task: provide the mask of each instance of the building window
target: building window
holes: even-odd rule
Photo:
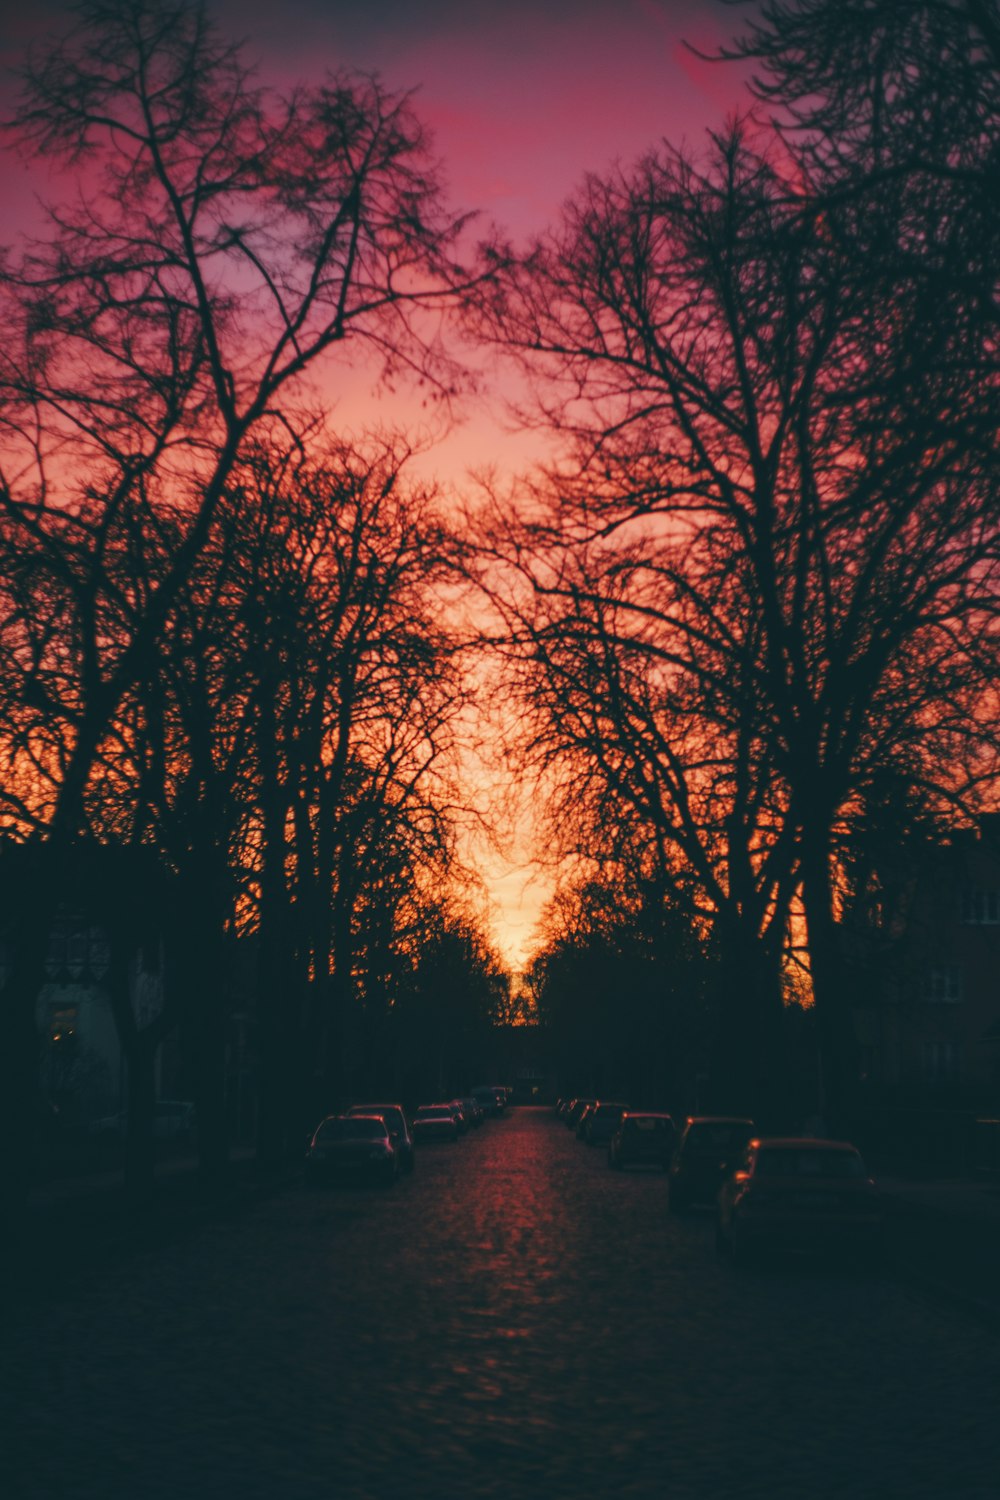
[[[960,921],[968,925],[1000,925],[1000,889],[964,888],[960,894]]]
[[[955,1082],[961,1074],[962,1050],[958,1044],[951,1042],[928,1041],[923,1043],[922,1048],[923,1074],[930,1085],[944,1085]]]
[[[925,1000],[935,1003],[956,1003],[962,1000],[962,975],[958,965],[950,964],[929,968],[924,979],[923,996]]]
[[[45,969],[47,977],[64,984],[70,981],[90,983],[104,977],[109,967],[110,949],[107,935],[99,927],[87,927],[74,918],[62,916],[54,921],[49,932]]]
[[[67,955],[68,931],[66,924],[61,921],[54,921],[49,931],[46,959],[46,972],[48,977],[57,977],[64,973],[67,963]]]

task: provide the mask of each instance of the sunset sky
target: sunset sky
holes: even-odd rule
[[[601,172],[618,160],[626,163],[664,138],[698,149],[707,131],[745,103],[739,69],[700,61],[683,43],[711,52],[734,33],[741,10],[712,0],[514,0],[504,5],[474,0],[212,0],[208,7],[227,36],[246,39],[249,57],[260,59],[262,79],[279,85],[321,80],[325,72],[347,67],[378,73],[391,88],[415,89],[418,113],[431,128],[455,209],[480,211],[484,231],[493,221],[521,243],[547,226],[587,171]],[[421,463],[453,489],[462,487],[468,470],[489,465],[510,475],[532,459],[529,442],[506,431],[498,398],[487,393]],[[524,862],[491,872],[497,940],[507,958],[519,962],[547,888],[524,853]],[[16,93],[9,71],[28,41],[65,30],[70,7],[52,0],[18,8],[7,4],[0,26],[0,105],[6,114]],[[30,217],[33,196],[46,186],[9,157],[0,163],[0,192],[5,206],[3,240],[9,241]],[[344,426],[374,421],[413,423],[414,411],[402,397],[389,409],[366,396],[341,402],[338,411]]]

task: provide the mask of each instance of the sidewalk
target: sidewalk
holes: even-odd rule
[[[926,1180],[889,1177],[877,1177],[878,1186],[885,1195],[900,1205],[955,1217],[1000,1226],[1000,1182],[993,1179],[934,1179]]]
[[[121,1167],[40,1182],[31,1189],[24,1211],[10,1218],[1,1252],[10,1261],[11,1273],[0,1278],[0,1318],[6,1297],[14,1303],[37,1296],[68,1296],[85,1286],[94,1265],[106,1266],[116,1258],[167,1244],[197,1225],[245,1213],[257,1200],[287,1187],[295,1180],[292,1170],[260,1174],[252,1148],[233,1148],[228,1173],[222,1186],[207,1191],[194,1156],[175,1157],[157,1164],[153,1199],[140,1209],[129,1201],[124,1190],[124,1173]]]
[[[61,1204],[85,1199],[93,1196],[122,1194],[124,1187],[124,1169],[121,1165],[105,1170],[54,1178],[37,1184],[30,1190],[28,1201],[29,1211],[43,1211]],[[160,1186],[168,1179],[184,1175],[194,1175],[198,1166],[197,1158],[194,1154],[164,1159],[156,1163],[155,1180]],[[236,1173],[245,1170],[241,1164],[253,1160],[255,1153],[252,1147],[233,1147],[230,1152],[230,1164]]]
[[[1000,1184],[994,1179],[937,1179],[927,1180],[881,1177],[876,1179],[885,1199],[888,1254],[895,1268],[921,1290],[939,1299],[961,1307],[1000,1330]]]

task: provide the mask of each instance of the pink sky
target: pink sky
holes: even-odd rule
[[[432,129],[455,209],[476,210],[521,242],[547,227],[587,171],[601,172],[615,161],[628,162],[664,139],[698,149],[706,132],[746,102],[735,66],[704,63],[685,49],[684,41],[710,52],[734,32],[740,12],[711,0],[511,0],[503,6],[474,0],[209,0],[209,9],[227,36],[246,39],[249,57],[259,59],[263,80],[270,83],[319,82],[326,72],[348,67],[378,73],[390,88],[417,89],[416,109]],[[458,490],[470,468],[492,465],[502,474],[513,474],[531,461],[532,443],[506,432],[499,401],[486,398],[467,411],[464,422],[421,460],[421,469]],[[493,859],[487,874],[496,910],[495,933],[506,956],[516,963],[523,955],[550,882],[535,869],[526,843],[509,864]],[[6,115],[14,92],[9,73],[27,40],[64,30],[68,8],[58,0],[38,0],[0,21],[0,107]],[[0,159],[0,189],[5,214],[0,240],[9,241],[31,214],[32,197],[46,185],[12,161]],[[382,403],[361,394],[338,404],[337,420],[355,429],[369,422],[412,424],[416,408],[406,396]]]
[[[708,0],[512,0],[503,6],[475,0],[325,0],[214,0],[213,9],[228,30],[246,35],[253,51],[267,58],[268,71],[299,77],[346,65],[377,72],[393,87],[418,88],[418,108],[435,133],[457,207],[482,209],[518,236],[543,228],[586,170],[601,170],[616,158],[628,160],[664,137],[695,142],[739,100],[739,79],[730,67],[703,63],[684,49],[684,39],[708,50],[729,36],[736,17],[732,9]]]

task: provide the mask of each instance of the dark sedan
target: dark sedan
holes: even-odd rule
[[[412,1125],[412,1131],[415,1141],[420,1144],[444,1140],[453,1141],[458,1139],[459,1129],[454,1110],[448,1102],[420,1106],[415,1114]]]
[[[608,1150],[608,1165],[617,1170],[635,1166],[650,1166],[665,1172],[669,1169],[676,1139],[676,1132],[673,1120],[668,1112],[640,1112],[626,1111],[610,1140]]]
[[[670,1168],[669,1189],[669,1210],[677,1213],[694,1202],[714,1202],[721,1184],[742,1154],[755,1132],[753,1121],[745,1117],[719,1116],[700,1116],[687,1119]]]
[[[399,1103],[364,1103],[353,1106],[348,1112],[351,1116],[362,1115],[380,1115],[384,1118],[396,1149],[400,1170],[412,1173],[414,1166],[414,1141],[403,1108]]]
[[[624,1103],[599,1100],[587,1117],[584,1133],[584,1138],[588,1144],[600,1146],[607,1145],[618,1126],[627,1107]]]
[[[763,1138],[751,1142],[738,1169],[725,1180],[718,1197],[717,1247],[738,1256],[758,1249],[835,1252],[846,1250],[877,1256],[882,1243],[882,1215],[880,1195],[858,1151],[849,1143],[809,1138]]]
[[[386,1122],[381,1115],[327,1116],[316,1129],[306,1154],[305,1167],[306,1180],[311,1184],[348,1179],[377,1181],[388,1185],[395,1182],[398,1172],[397,1154]]]
[[[567,1127],[575,1132],[581,1116],[586,1108],[597,1101],[591,1099],[579,1097],[572,1101],[563,1118]]]

